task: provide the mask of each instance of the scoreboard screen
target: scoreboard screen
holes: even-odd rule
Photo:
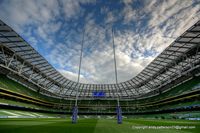
[[[97,98],[101,97],[105,97],[105,93],[102,91],[94,91],[93,93],[93,97],[99,97]]]

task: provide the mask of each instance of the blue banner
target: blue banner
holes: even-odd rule
[[[93,93],[93,97],[97,97],[97,98],[101,97],[105,97],[105,93],[102,91],[94,91]]]

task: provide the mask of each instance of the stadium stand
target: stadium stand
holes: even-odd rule
[[[200,109],[200,47],[200,21],[186,31],[169,46],[141,72],[135,77],[125,82],[114,84],[104,84],[100,85],[77,83],[64,77],[54,68],[34,49],[10,27],[0,20],[0,108],[1,106],[0,115],[4,117],[16,116],[23,117],[23,113],[25,117],[37,117],[41,115],[41,117],[61,116],[71,114],[75,102],[76,90],[78,86],[79,99],[78,102],[79,115],[85,116],[87,117],[92,115],[100,117],[109,116],[108,118],[112,118],[116,113],[116,107],[117,103],[116,99],[116,95],[119,95],[121,108],[124,116],[144,117],[159,118],[163,119],[168,118],[181,118],[188,119],[196,117],[199,117],[198,112]],[[99,89],[105,96],[103,97],[93,97],[93,92]]]

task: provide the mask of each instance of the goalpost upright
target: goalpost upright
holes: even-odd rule
[[[113,51],[114,61],[115,75],[116,87],[117,95],[117,105],[116,109],[117,117],[117,122],[118,124],[122,124],[122,111],[120,106],[119,97],[118,89],[119,89],[117,86],[118,85],[118,81],[117,68],[116,60],[115,49],[114,35],[114,31],[112,28],[112,37]]]
[[[79,86],[77,86],[76,89],[76,94],[75,105],[72,111],[73,111],[72,114],[72,123],[75,123],[73,124],[77,123],[78,111],[78,92]],[[80,79],[81,66],[82,60],[83,50],[84,38],[85,30],[83,30],[83,35],[81,45],[81,52],[80,56],[79,65],[78,77],[77,84],[79,83]]]

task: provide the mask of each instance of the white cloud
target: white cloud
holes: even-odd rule
[[[68,79],[75,81],[79,80],[78,79],[78,75],[77,74],[70,71],[65,70],[61,69],[58,69],[58,70],[62,75]],[[83,75],[80,75],[80,79],[81,81],[86,83],[87,82],[88,82],[86,78],[85,79]]]
[[[146,66],[154,59],[157,54],[164,50],[173,40],[173,39],[162,37],[165,35],[166,31],[157,27],[151,28],[153,29],[148,29],[141,34],[138,34],[131,31],[127,31],[122,33],[118,32],[115,37],[116,47],[117,64],[118,76],[119,82],[125,81],[135,76]],[[82,62],[82,66],[81,73],[84,75],[88,75],[83,77],[80,81],[87,83],[115,83],[114,70],[113,54],[111,41],[106,43],[105,38],[105,33],[103,28],[95,24],[94,20],[90,17],[87,24],[85,26],[87,35],[86,39],[84,43],[84,49],[91,49],[91,53],[86,56],[84,55]],[[69,62],[67,64],[74,68],[77,73],[78,68],[79,58],[80,51],[73,51],[73,55],[71,51],[70,53],[74,56],[69,59],[70,61],[65,60],[67,56],[61,57],[59,61],[66,61],[61,64],[64,66],[62,67],[67,66],[65,62]],[[146,51],[154,51],[157,53],[146,57],[145,54]],[[182,34],[179,31],[177,35]],[[56,59],[58,54],[59,53],[55,54]],[[179,26],[175,28],[175,30],[179,28]],[[133,59],[131,55],[135,56]]]
[[[132,28],[122,30],[116,29],[115,34],[116,56],[119,82],[125,81],[135,76],[157,56],[161,52],[176,38],[199,19],[199,15],[194,16],[200,11],[200,4],[194,5],[194,1],[180,0],[174,0],[158,1],[154,0],[148,1],[143,1],[144,8],[134,9],[132,5],[136,1],[128,0],[124,0],[125,6],[116,16],[116,11],[110,11],[106,5],[101,8],[101,14],[105,14],[105,26],[98,25],[95,20],[96,14],[92,12],[87,14],[84,21],[86,22],[84,26],[86,33],[84,44],[84,49],[81,73],[81,82],[88,83],[115,83],[114,70],[113,54],[111,32],[112,25],[118,21],[122,17],[123,21],[120,25],[131,25],[134,21],[136,25]],[[2,12],[0,12],[0,18],[13,27],[16,31],[25,36],[27,36],[28,40],[35,48],[39,49],[42,44],[48,51],[48,55],[44,55],[64,76],[72,80],[77,81],[77,77],[80,54],[81,39],[82,37],[81,28],[73,29],[64,29],[68,22],[73,23],[74,27],[79,26],[79,22],[74,21],[85,13],[85,9],[80,6],[82,4],[89,4],[97,1],[88,0],[84,1],[74,0],[63,0],[59,1],[55,0],[28,0],[8,0],[2,2],[0,6]],[[42,39],[44,40],[44,44],[39,42],[35,36],[31,36],[33,31]],[[54,39],[59,36],[63,37],[64,41],[60,42]],[[66,23],[57,20],[58,16],[64,18]],[[60,34],[54,34],[60,30],[61,28],[62,30]],[[31,28],[26,28],[35,25]]]
[[[63,5],[63,8],[65,15],[66,18],[69,18],[79,13],[80,11],[80,6],[78,1],[71,0],[67,0],[67,3],[66,0],[61,0],[61,5]]]

